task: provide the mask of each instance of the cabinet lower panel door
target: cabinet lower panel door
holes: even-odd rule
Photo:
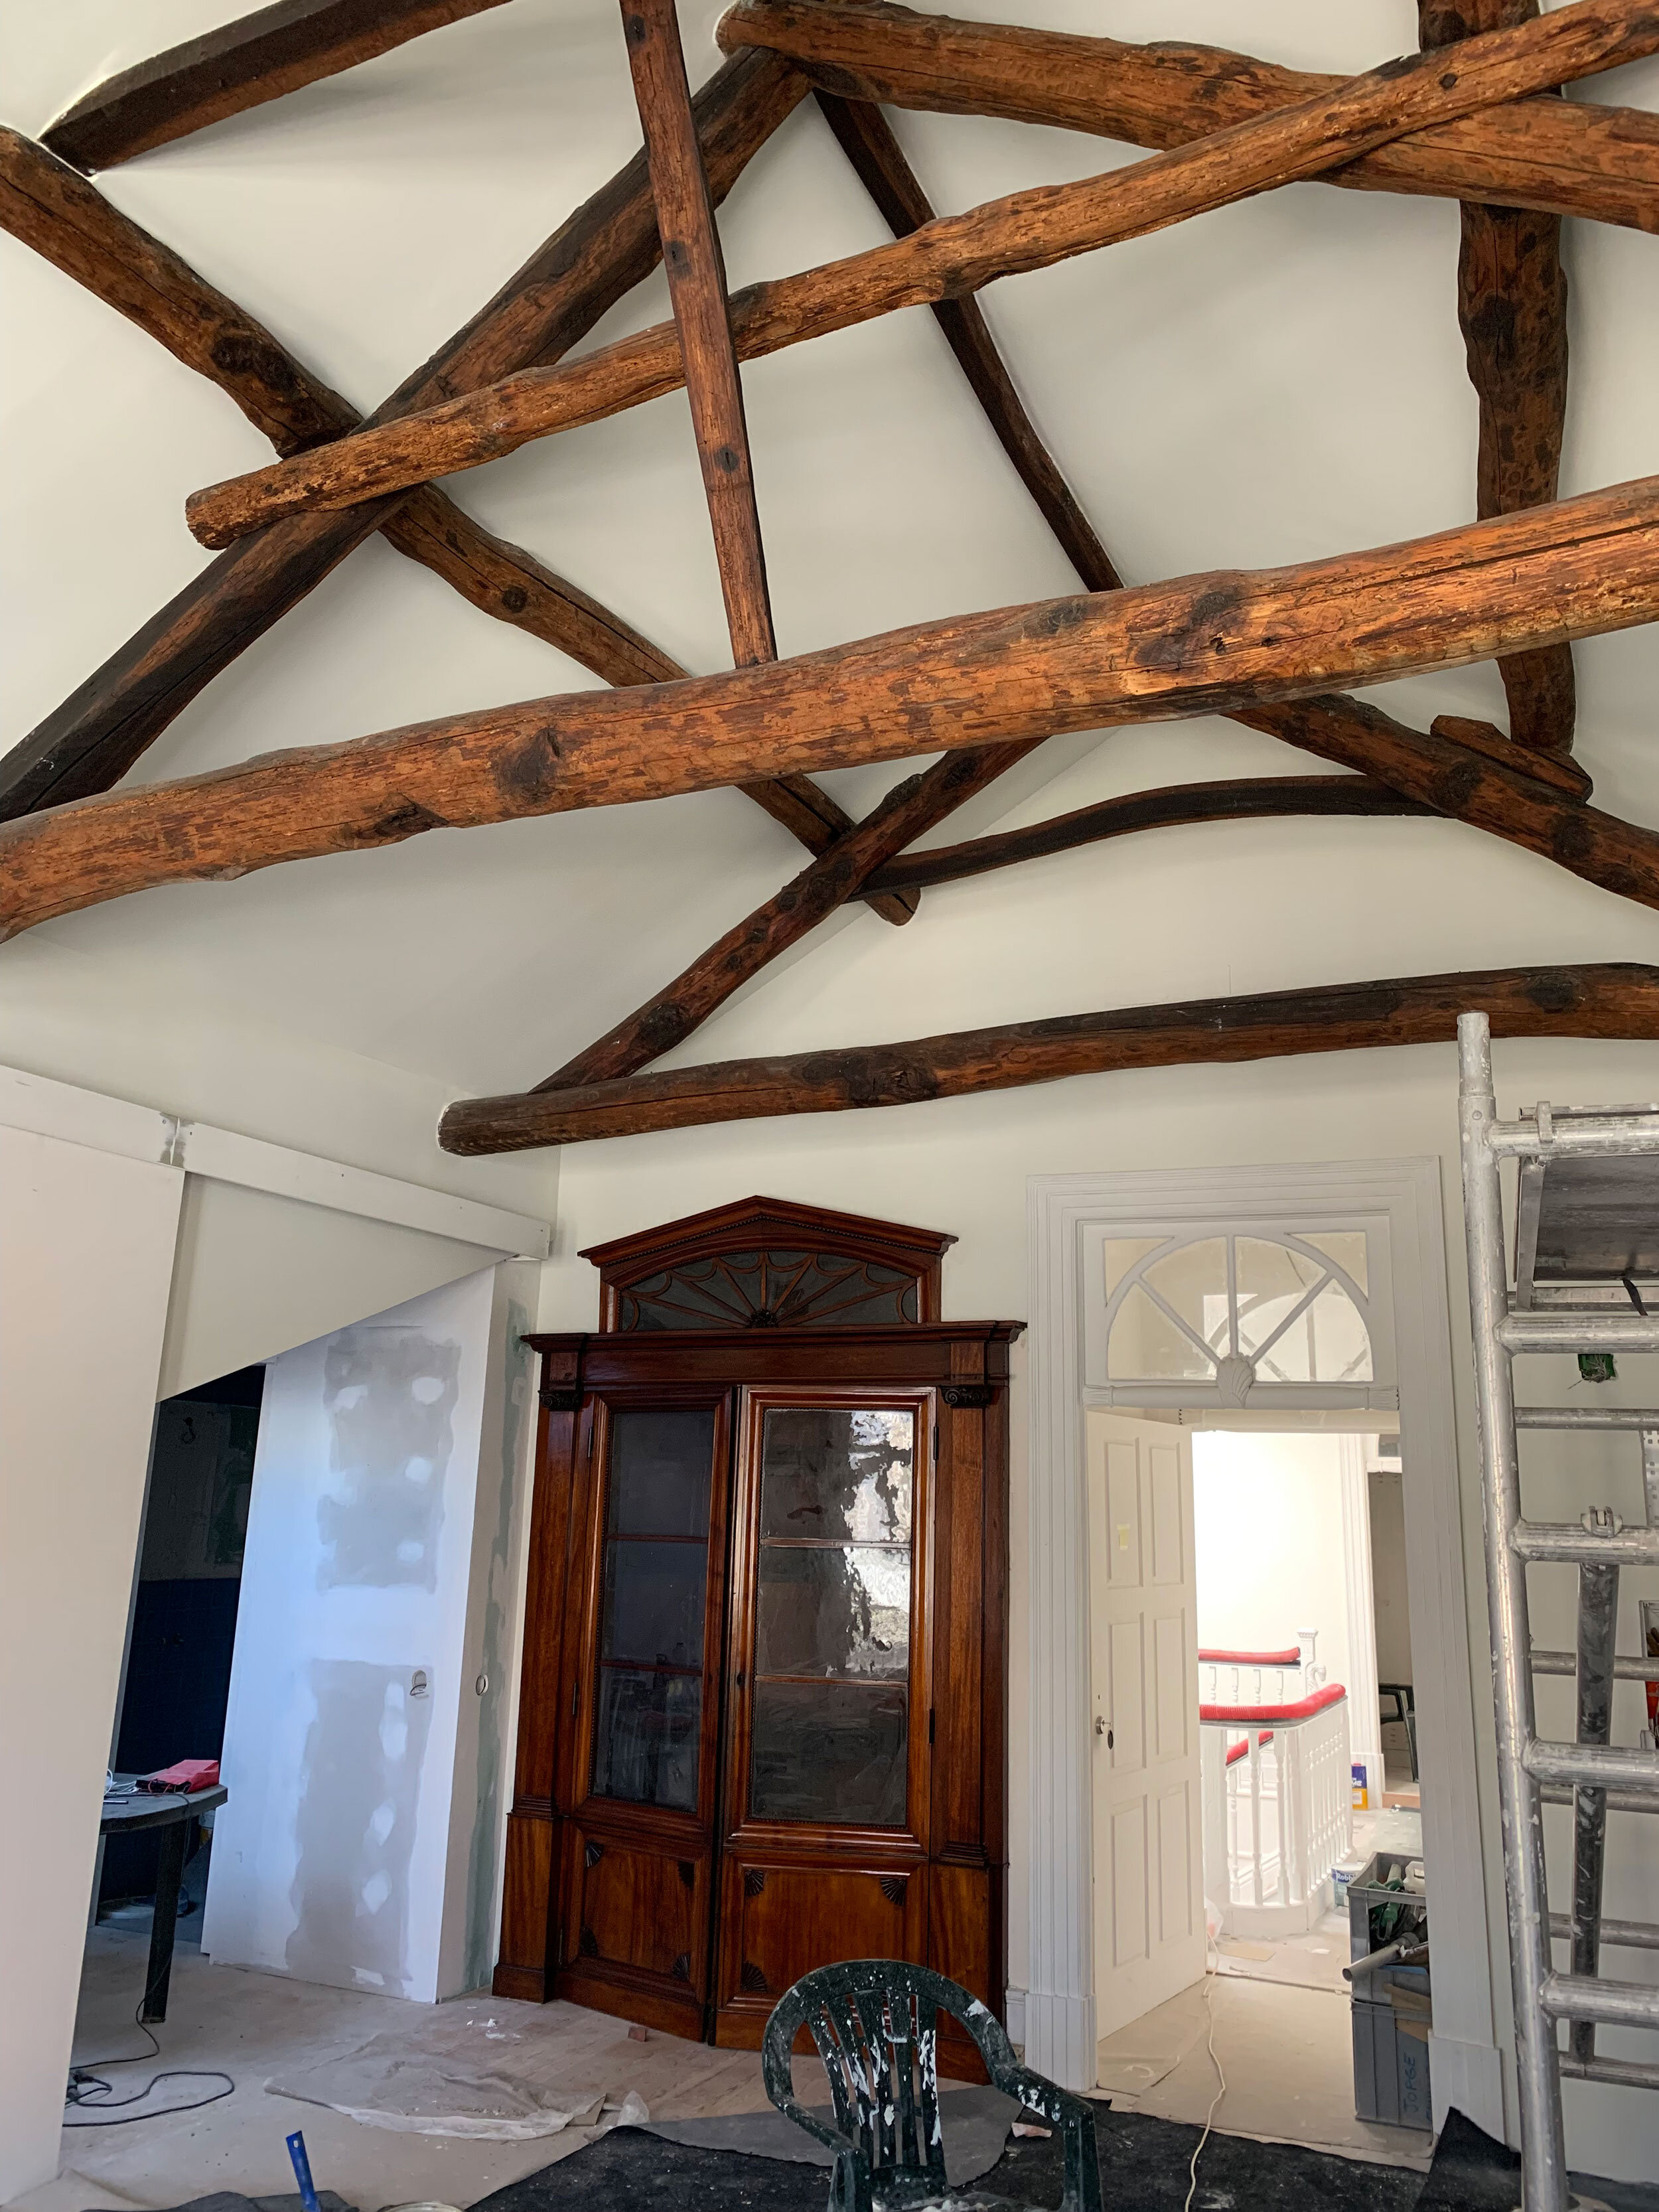
[[[593,1835],[573,1820],[565,1827],[562,1879],[565,1957],[556,1979],[556,1994],[571,2001],[695,2039],[704,2028],[709,1900],[708,1863],[654,1849],[641,1838]]]
[[[927,1869],[917,1867],[888,1870],[760,1862],[729,1850],[722,1864],[717,2043],[729,2048],[757,2049],[773,2008],[793,1983],[816,1967],[847,1960],[889,1956],[923,1962],[927,1934]]]

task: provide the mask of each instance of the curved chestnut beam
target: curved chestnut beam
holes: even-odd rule
[[[1621,895],[1659,907],[1659,835],[1578,803],[1550,783],[1440,734],[1413,732],[1362,702],[1325,695],[1325,684],[1364,683],[1487,659],[1534,644],[1627,628],[1659,618],[1659,477],[1397,545],[1257,574],[1232,571],[961,617],[770,665],[664,685],[519,702],[350,742],[263,757],[215,773],[91,799],[0,827],[0,934],[159,883],[238,875],[277,861],[385,845],[424,831],[639,799],[781,775],[1206,713],[1232,713],[1531,849]]]
[[[875,0],[742,0],[722,17],[716,35],[726,51],[762,50],[788,57],[820,88],[851,100],[939,112],[994,115],[1161,149],[1336,88],[1340,77],[1286,68],[1224,49],[1164,40],[1145,45],[926,14]],[[1659,232],[1659,116],[1644,110],[1528,99],[1413,133],[1319,176],[1323,185],[1487,202]]]
[[[926,225],[887,246],[733,295],[731,325],[738,359],[750,359],[896,310],[974,292],[1000,277],[1036,270],[1319,172],[1413,130],[1659,51],[1659,9],[1643,0],[1577,0],[1541,20],[1467,41],[1455,54],[1409,55],[1310,100],[1100,177],[1027,191]],[[428,479],[491,461],[550,431],[595,421],[681,386],[684,371],[678,331],[670,322],[550,371],[527,371],[444,404],[199,491],[185,502],[188,523],[201,542],[216,547],[295,513],[349,507]]]
[[[749,1059],[635,1076],[572,1090],[465,1100],[450,1105],[439,1123],[440,1146],[453,1154],[478,1155],[722,1122],[903,1104],[1036,1085],[1078,1075],[1451,1041],[1461,1012],[1486,1011],[1493,1035],[1659,1040],[1659,968],[1610,963],[1606,965],[1473,971],[1150,1006],[1019,1023],[887,1044]]]
[[[1437,817],[1439,810],[1395,793],[1363,775],[1244,779],[1163,787],[1115,798],[1043,822],[952,845],[902,855],[867,877],[865,888],[917,889],[963,879],[1150,829],[1245,820],[1306,817]]]
[[[422,33],[501,4],[503,0],[277,0],[276,3],[156,55],[98,84],[49,127],[45,141],[60,157],[83,170],[105,168],[358,64]]]
[[[94,794],[116,782],[204,685],[378,526],[396,550],[434,570],[475,606],[562,649],[614,685],[672,681],[684,672],[629,624],[522,550],[488,532],[434,486],[356,514],[301,522],[245,544],[215,562],[0,761],[0,820]],[[118,209],[71,167],[23,135],[0,128],[0,225],[149,333],[185,364],[217,384],[283,453],[300,450],[356,426],[355,410],[292,357],[270,332]],[[657,228],[640,156],[573,216],[486,308],[390,400],[383,411],[486,380],[508,362],[559,356],[655,260]],[[784,64],[760,56],[726,64],[695,103],[721,194],[805,90]],[[823,853],[852,825],[833,798],[799,776],[752,783],[745,793],[815,853]],[[896,893],[873,902],[890,921],[908,920],[916,895]]]

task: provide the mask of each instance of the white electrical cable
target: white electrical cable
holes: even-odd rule
[[[1226,2080],[1215,2049],[1213,1992],[1214,1984],[1218,1970],[1218,1951],[1215,1967],[1210,1964],[1210,1947],[1206,1940],[1205,2001],[1207,2024],[1206,2045],[1218,2085],[1207,2112],[1201,2136],[1189,2162],[1189,2186],[1182,2212],[1191,2212],[1197,2187],[1196,2175],[1199,2160],[1211,2134],[1214,2116],[1226,2092]]]

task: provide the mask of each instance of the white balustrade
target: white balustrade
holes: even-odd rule
[[[1225,1931],[1238,1936],[1280,1936],[1305,1932],[1327,1908],[1330,1871],[1352,1849],[1352,1776],[1346,1690],[1334,1684],[1302,1698],[1275,1702],[1203,1703],[1200,1713],[1206,1895],[1221,1914]]]

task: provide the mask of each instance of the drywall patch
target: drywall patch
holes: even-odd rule
[[[302,1979],[408,1996],[409,1878],[421,1773],[432,1710],[430,1699],[410,1698],[407,1687],[414,1668],[351,1660],[314,1659],[307,1670],[315,1709],[305,1746],[295,1826],[297,1861],[290,1896],[296,1919],[284,1954],[289,1971]]]
[[[368,1324],[341,1332],[330,1342],[325,1363],[324,1401],[331,1426],[330,1473],[339,1480],[319,1500],[318,1516],[322,1547],[318,1588],[416,1586],[436,1591],[445,1481],[453,1449],[461,1346],[409,1325]]]
[[[504,1763],[502,1733],[514,1549],[513,1540],[515,1495],[524,1459],[532,1393],[531,1352],[523,1339],[532,1324],[527,1310],[509,1299],[507,1316],[501,1453],[480,1648],[480,1668],[487,1686],[480,1699],[477,1784],[477,1806],[470,1845],[465,1949],[465,1987],[480,1989],[489,1983],[494,1964],[494,1893]]]

